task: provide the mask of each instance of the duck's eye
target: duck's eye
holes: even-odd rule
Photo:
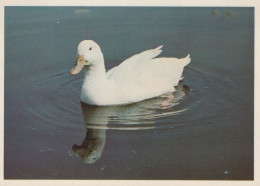
[[[92,47],[90,47],[89,50],[92,50]]]

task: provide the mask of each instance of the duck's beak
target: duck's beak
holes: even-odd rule
[[[73,65],[75,66],[71,68],[70,73],[72,75],[78,74],[82,69],[85,65],[86,63],[87,65],[87,61],[85,60],[83,55],[79,55],[75,65]]]

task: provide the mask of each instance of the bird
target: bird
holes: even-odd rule
[[[94,40],[82,40],[77,47],[77,59],[75,65],[71,68],[70,73],[72,75],[78,74],[83,68],[85,72],[80,97],[81,102],[91,105],[105,106],[108,105],[119,105],[135,103],[144,100],[149,99],[173,92],[175,91],[174,86],[178,85],[179,81],[183,79],[182,74],[185,66],[191,62],[190,54],[183,58],[163,57],[157,57],[162,51],[163,44],[153,49],[146,50],[140,53],[134,55],[106,72],[104,57],[100,47]]]

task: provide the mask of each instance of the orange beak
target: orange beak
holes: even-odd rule
[[[85,60],[83,55],[78,55],[78,58],[75,65],[73,65],[75,66],[71,68],[70,73],[72,75],[78,74],[83,68],[85,65],[86,63],[87,65],[87,61]]]

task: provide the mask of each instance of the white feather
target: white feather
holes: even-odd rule
[[[105,105],[124,104],[136,102],[158,96],[166,93],[175,91],[174,86],[176,86],[181,79],[183,70],[186,65],[190,63],[191,60],[189,54],[184,58],[180,59],[174,58],[154,58],[162,52],[162,46],[156,47],[158,48],[148,50],[135,55],[124,61],[119,65],[113,68],[106,73],[104,65],[99,65],[105,62],[100,61],[96,62],[97,66],[93,61],[91,67],[87,68],[82,86],[81,99],[83,102],[94,105]],[[103,60],[103,55],[100,49],[102,58]],[[90,40],[85,42],[91,42]],[[93,42],[93,45],[97,44]]]

